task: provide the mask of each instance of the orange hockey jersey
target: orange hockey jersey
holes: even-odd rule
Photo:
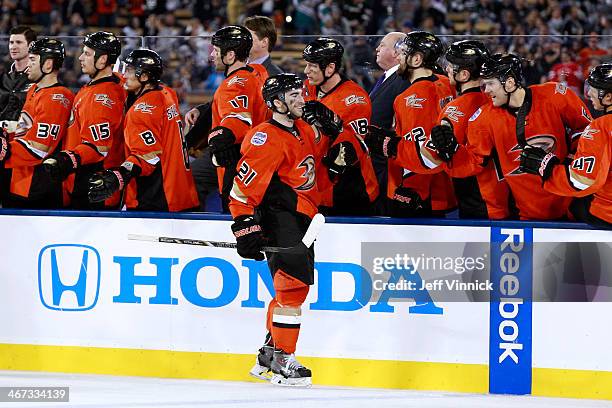
[[[443,107],[452,100],[454,94],[449,85],[448,80],[444,81],[437,74],[417,79],[401,94],[397,96],[394,102],[395,122],[395,131],[402,139],[398,145],[397,157],[388,161],[389,176],[387,190],[388,197],[392,199],[398,186],[413,188],[423,200],[431,199],[432,210],[446,210],[455,206],[456,202],[449,177],[443,173],[433,171],[426,164],[422,154],[428,150],[421,149],[436,122]]]
[[[526,98],[531,98],[531,107],[526,115],[524,130],[525,141],[518,140],[516,129],[516,116],[507,109],[488,104],[477,110],[469,120],[468,131],[468,145],[459,147],[451,162],[453,167],[464,174],[478,174],[495,149],[499,157],[501,169],[515,200],[521,219],[540,220],[559,219],[565,216],[569,202],[567,198],[557,196],[543,189],[540,177],[535,175],[523,173],[519,168],[519,159],[524,143],[541,147],[550,152],[554,152],[563,161],[571,152],[572,136],[576,137],[590,122],[591,118],[585,105],[570,89],[559,83],[547,83],[526,88]]]
[[[150,211],[181,211],[195,208],[200,205],[189,165],[183,133],[183,125],[179,111],[179,102],[172,90],[160,86],[154,89],[145,91],[134,103],[126,113],[124,134],[126,149],[126,161],[138,164],[142,170],[141,174],[131,180],[127,188],[126,203],[128,209]]]
[[[612,176],[611,172],[612,148],[612,114],[609,113],[595,120],[585,128],[580,137],[577,151],[572,162],[567,166],[555,166],[552,175],[544,184],[544,189],[548,191],[559,195],[580,197],[592,194],[594,195],[590,208],[591,214],[612,224]]]
[[[111,163],[111,167],[115,167],[121,164],[124,158],[123,124],[124,107],[128,93],[123,88],[121,79],[114,74],[112,76],[93,81],[81,88],[75,98],[64,149],[74,151],[80,156],[81,166],[75,174],[71,174],[64,182],[63,186],[65,199],[63,204],[68,205],[73,198],[73,205],[77,208],[87,207],[87,192],[89,179],[93,173],[102,170],[104,161]]]
[[[44,173],[42,167],[36,167],[48,156],[60,148],[67,130],[74,94],[64,86],[57,84],[46,88],[31,87],[27,94],[13,139],[10,143],[11,147],[11,155],[4,163],[5,169],[11,169],[10,186],[10,194],[27,199],[37,199],[49,193],[50,188],[57,189],[59,194],[60,185],[54,186],[49,186],[49,178]]]
[[[431,145],[428,141],[422,148],[422,157],[425,165],[435,171],[445,170],[452,178],[453,185],[459,206],[459,216],[463,218],[479,218],[504,219],[510,217],[509,200],[509,187],[494,164],[498,161],[496,155],[486,162],[480,173],[475,176],[462,173],[460,168],[455,168],[439,159],[435,150]],[[437,124],[446,123],[451,125],[458,144],[463,145],[467,144],[467,135],[468,119],[482,106],[489,102],[487,96],[481,92],[479,87],[474,87],[466,90],[456,99],[447,104],[438,117]]]
[[[316,214],[320,199],[316,177],[316,169],[329,144],[328,139],[301,119],[296,120],[293,128],[288,128],[272,119],[255,127],[247,133],[241,149],[242,157],[238,164],[238,173],[234,180],[230,196],[230,210],[233,217],[254,214],[255,208],[261,205],[271,205],[278,209],[301,213],[311,218]]]
[[[352,215],[371,208],[371,204],[378,197],[379,191],[378,183],[369,153],[364,141],[371,116],[371,103],[368,94],[358,85],[354,82],[343,78],[339,84],[327,93],[323,93],[316,87],[305,81],[305,101],[318,100],[340,117],[343,122],[343,130],[333,143],[335,144],[345,141],[351,142],[357,153],[358,166],[353,169],[347,169],[335,184],[331,182],[324,167],[318,172],[319,178],[318,182],[323,206],[333,208],[332,213],[339,215]]]

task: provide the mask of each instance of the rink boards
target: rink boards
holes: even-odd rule
[[[312,369],[316,384],[487,393],[498,393],[612,399],[612,355],[609,351],[611,302],[531,302],[528,293],[534,280],[532,259],[538,259],[538,250],[531,242],[612,242],[612,233],[552,224],[439,222],[435,225],[390,224],[388,220],[336,220],[325,225],[316,244],[316,281],[303,308],[303,323],[297,350],[301,361]],[[233,242],[227,217],[183,215],[176,218],[94,214],[83,216],[59,212],[23,215],[0,214],[1,283],[0,369],[232,380],[249,380],[247,373],[264,336],[265,307],[271,296],[272,286],[266,263],[240,259],[233,250],[127,240],[127,234],[147,234]],[[506,291],[512,288],[512,302],[460,301],[439,298],[433,289],[400,299],[387,299],[383,290],[376,299],[366,288],[376,276],[363,273],[362,242],[464,243],[459,250],[463,256],[470,243],[491,243],[489,278]],[[612,263],[607,250],[601,252],[593,267],[607,269]],[[507,286],[510,278],[522,288]]]

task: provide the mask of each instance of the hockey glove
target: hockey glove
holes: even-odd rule
[[[62,151],[49,157],[42,162],[42,166],[49,176],[52,182],[56,182],[65,180],[69,174],[73,173],[80,165],[81,160],[79,155],[76,153],[68,150],[66,151]]]
[[[371,152],[377,155],[389,158],[395,158],[397,155],[397,147],[400,139],[393,130],[386,129],[376,126],[368,126],[368,133],[365,139],[366,144]]]
[[[231,227],[232,230],[237,242],[237,253],[244,258],[260,261],[264,259],[264,255],[261,251],[264,244],[264,239],[261,227],[252,215],[244,215],[236,218]]]
[[[526,173],[540,175],[545,182],[552,174],[554,166],[560,163],[560,160],[552,153],[548,153],[543,149],[539,147],[528,145],[526,145],[523,149],[520,156],[520,164],[519,169]]]
[[[119,167],[105,170],[92,175],[89,181],[89,188],[88,195],[89,201],[93,203],[97,202],[101,202],[109,198],[117,191],[124,189],[130,181],[132,177],[137,177],[140,172],[140,167],[130,162],[125,162]]]
[[[411,188],[399,186],[395,191],[391,203],[393,215],[399,217],[405,217],[418,216],[422,215],[425,205],[419,194]]]
[[[335,140],[342,131],[343,127],[343,122],[339,116],[337,115],[325,105],[318,101],[309,101],[304,104],[302,118],[309,124],[317,127],[326,135],[331,138],[332,141]]]
[[[357,153],[355,149],[351,143],[345,141],[337,144],[332,147],[322,161],[325,166],[327,166],[330,180],[334,181],[339,176],[345,172],[348,167],[352,167],[358,162]]]
[[[236,139],[232,131],[228,128],[222,126],[218,126],[212,129],[208,137],[208,142],[210,149],[210,153],[214,164],[218,167],[235,167],[240,157],[240,144],[236,144]]]
[[[449,163],[459,147],[452,128],[451,126],[443,125],[437,125],[432,128],[431,139],[432,144],[437,151],[440,159]]]
[[[5,130],[5,129],[0,127],[0,162],[2,162],[10,157],[10,148],[9,137]]]

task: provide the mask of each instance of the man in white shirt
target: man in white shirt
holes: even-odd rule
[[[376,49],[376,63],[385,71],[369,93],[372,107],[371,125],[373,125],[388,129],[393,127],[393,104],[396,97],[400,94],[409,86],[409,82],[400,77],[397,73],[399,65],[399,55],[395,49],[395,44],[404,38],[406,34],[399,32],[392,32],[385,35]],[[386,189],[387,183],[387,158],[375,154],[371,154],[372,160],[379,184],[382,192]],[[386,212],[385,194],[380,194],[376,207],[377,215],[387,215]]]

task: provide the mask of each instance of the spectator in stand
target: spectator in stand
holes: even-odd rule
[[[41,26],[45,29],[49,29],[51,22],[50,16],[51,10],[51,0],[30,0],[30,11],[34,18],[36,24]]]
[[[591,65],[591,61],[593,57],[601,57],[605,56],[609,54],[608,50],[604,49],[599,46],[599,38],[597,32],[592,31],[589,36],[586,46],[579,51],[579,63],[583,70],[583,77],[587,77],[590,71]]]
[[[275,75],[283,72],[279,67],[272,63],[270,54],[276,44],[277,36],[276,29],[273,22],[269,17],[261,16],[251,16],[244,21],[244,25],[249,31],[253,38],[253,44],[249,56],[249,64],[262,64],[266,69],[269,76]]]
[[[562,83],[574,91],[576,94],[581,95],[582,91],[583,76],[581,67],[575,62],[573,57],[567,49],[561,50],[561,61],[553,66],[548,75],[548,79],[553,82],[558,82]]]
[[[98,16],[98,26],[103,27],[116,27],[116,19],[115,17],[117,9],[117,0],[96,0],[96,12]]]
[[[372,17],[372,9],[366,4],[365,0],[347,0],[343,3],[342,10],[342,14],[347,20],[351,29],[353,32],[359,27],[364,29],[368,26],[369,22]]]

